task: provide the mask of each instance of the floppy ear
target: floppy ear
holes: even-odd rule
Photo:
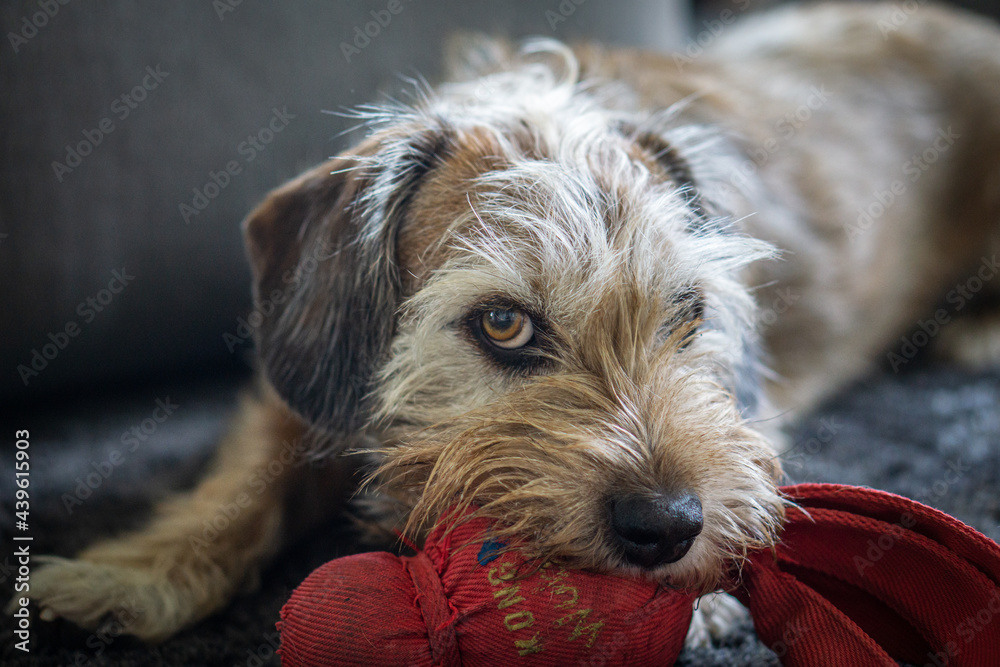
[[[261,367],[270,382],[291,407],[312,424],[330,432],[355,432],[365,427],[368,417],[367,398],[375,369],[388,351],[401,298],[399,269],[396,264],[396,238],[406,216],[407,202],[422,178],[436,163],[446,141],[439,130],[426,130],[394,138],[369,139],[349,156],[331,160],[272,192],[244,222],[244,234],[254,276],[255,334]]]
[[[689,226],[692,231],[703,230],[710,226],[699,186],[695,181],[692,168],[679,146],[672,143],[665,134],[648,129],[640,129],[631,124],[623,123],[620,128],[623,134],[649,153],[663,171],[678,187],[692,214],[692,222]]]

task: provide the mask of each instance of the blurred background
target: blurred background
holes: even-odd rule
[[[545,2],[424,2],[420,0],[269,3],[251,0],[212,0],[200,4],[108,2],[95,6],[64,0],[20,0],[2,3],[0,22],[6,35],[0,60],[0,294],[0,398],[7,404],[110,385],[122,386],[160,376],[245,368],[251,341],[235,342],[240,317],[249,311],[249,278],[238,223],[268,190],[346,147],[348,120],[329,114],[399,92],[407,75],[437,79],[443,38],[457,27],[513,36],[546,35],[568,40],[589,39],[661,50],[684,47],[713,21],[756,11],[776,3],[765,0],[712,0],[690,3],[680,0],[549,0]],[[970,5],[995,13],[997,2],[969,0]]]
[[[0,333],[0,602],[11,589],[13,431],[28,428],[32,444],[32,506],[36,551],[69,555],[97,537],[143,522],[155,500],[195,482],[235,405],[235,396],[250,376],[252,345],[243,319],[250,310],[250,278],[238,224],[269,190],[346,147],[350,121],[331,113],[399,93],[407,76],[437,80],[444,37],[458,28],[512,36],[543,35],[565,40],[588,39],[665,51],[685,48],[724,22],[780,3],[763,0],[520,0],[510,2],[405,0],[264,2],[260,0],[205,0],[199,3],[54,0],[4,0],[0,10]],[[903,375],[868,379],[803,424],[795,437],[807,446],[785,467],[794,478],[869,484],[929,501],[999,536],[1000,374],[923,367]],[[95,647],[92,636],[61,625],[39,630],[34,664],[249,664],[273,662],[272,624],[287,593],[313,567],[346,550],[344,533],[331,530],[324,543],[282,570],[271,572],[258,596],[152,652],[125,639]],[[971,471],[943,495],[927,496],[958,450]],[[963,4],[987,17],[1000,15],[998,1],[967,0]],[[688,664],[745,664],[728,654],[688,658]],[[0,631],[0,663],[15,660],[8,631]],[[746,664],[773,664],[751,646]]]

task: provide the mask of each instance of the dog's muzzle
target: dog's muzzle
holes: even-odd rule
[[[702,506],[698,496],[688,490],[677,493],[631,494],[611,497],[609,504],[612,533],[626,561],[631,564],[648,569],[680,560],[688,551],[703,528]]]

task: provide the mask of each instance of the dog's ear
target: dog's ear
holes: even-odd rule
[[[244,222],[244,234],[254,276],[254,328],[261,367],[271,384],[293,409],[314,425],[329,432],[355,432],[364,428],[369,416],[367,397],[376,367],[388,351],[401,298],[396,239],[407,215],[407,203],[425,174],[436,165],[445,148],[445,133],[428,129],[403,136],[368,139],[349,156],[331,160],[272,192]]]
[[[647,128],[638,128],[629,123],[622,123],[619,129],[633,142],[648,153],[663,172],[677,187],[692,213],[692,223],[688,226],[693,231],[703,231],[710,225],[701,190],[695,179],[692,166],[685,155],[686,151],[681,147],[685,144],[672,142],[669,132],[662,132]]]

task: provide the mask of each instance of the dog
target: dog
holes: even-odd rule
[[[75,559],[51,559],[32,576],[31,594],[44,619],[61,617],[88,628],[127,614],[126,632],[156,642],[219,609],[287,542],[343,507],[355,486],[357,462],[371,462],[376,516],[418,540],[441,514],[457,504],[496,520],[499,534],[520,534],[526,556],[599,571],[636,575],[708,593],[720,589],[729,564],[776,543],[782,527],[782,425],[879,363],[892,365],[901,336],[937,311],[953,286],[995,264],[1000,240],[1000,30],[982,20],[925,4],[899,18],[888,5],[829,5],[781,10],[732,27],[702,54],[659,54],[534,40],[519,49],[497,40],[466,41],[451,81],[433,92],[418,86],[417,103],[364,107],[355,114],[370,130],[358,145],[274,191],[243,223],[254,282],[260,378],[200,486],[163,504],[146,528],[90,547]],[[983,308],[935,337],[937,352],[972,364],[1000,360],[1000,311]],[[291,464],[318,455],[338,461],[333,467]],[[984,280],[977,301],[998,295],[998,282]]]

